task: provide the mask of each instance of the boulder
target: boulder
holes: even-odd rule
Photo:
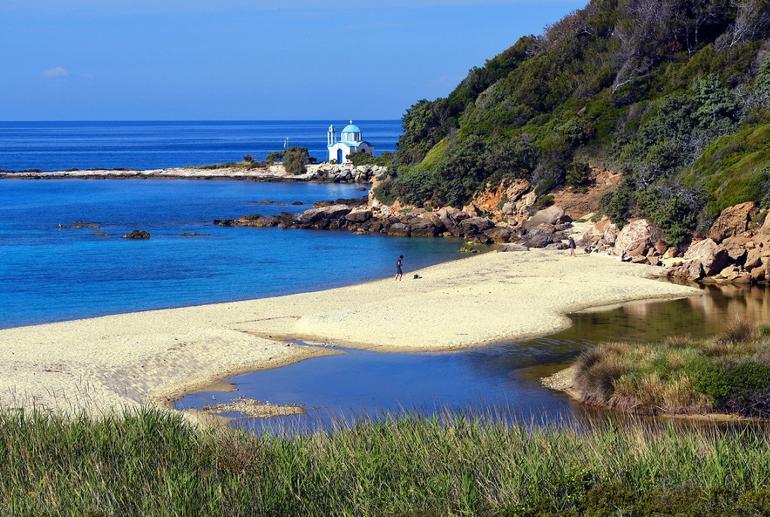
[[[619,232],[617,225],[613,224],[609,224],[603,234],[603,238],[606,244],[613,246],[615,245]]]
[[[747,270],[751,270],[759,267],[763,264],[762,257],[762,252],[761,248],[755,248],[748,251],[744,265]]]
[[[386,232],[388,235],[393,236],[408,237],[410,234],[410,229],[408,225],[404,223],[394,223],[389,226]]]
[[[623,256],[632,251],[643,249],[639,254],[644,255],[649,247],[652,247],[657,241],[662,240],[662,232],[652,223],[645,219],[639,219],[630,222],[622,228],[615,241],[614,250],[615,255]]]
[[[731,263],[743,264],[747,255],[747,247],[746,247],[748,239],[739,234],[728,238],[723,241],[720,246],[722,248],[726,251],[730,259]]]
[[[564,216],[564,210],[556,205],[550,206],[537,212],[524,223],[524,227],[527,228],[535,227],[541,224],[549,224],[554,225],[560,222]]]
[[[523,245],[532,248],[544,248],[553,242],[552,238],[552,234],[542,233],[544,232],[539,232],[532,234],[528,234],[522,242]]]
[[[707,237],[718,243],[729,237],[738,235],[748,230],[752,217],[759,211],[753,202],[746,202],[724,209],[712,226]]]
[[[460,228],[465,235],[472,235],[479,234],[495,226],[493,222],[490,219],[482,217],[471,217],[460,222]]]
[[[499,252],[512,252],[529,251],[529,248],[521,244],[517,243],[508,243],[500,246],[497,250]]]
[[[408,224],[411,236],[416,237],[434,237],[439,233],[437,229],[430,220],[420,217],[416,217],[409,220]]]
[[[663,259],[667,259],[676,258],[679,254],[679,250],[675,247],[669,247],[665,252],[663,255]]]
[[[704,275],[704,271],[699,261],[693,260],[671,268],[669,272],[670,276],[677,278],[685,279],[691,281],[698,281],[702,279]]]
[[[335,219],[340,218],[348,214],[352,211],[349,206],[341,204],[336,204],[334,205],[310,209],[297,216],[297,221],[304,224],[313,223],[326,219]]]
[[[716,242],[709,238],[692,243],[683,256],[685,261],[695,261],[699,263],[703,269],[704,276],[712,276],[718,273],[728,265],[730,261],[729,255],[725,249],[720,247]]]
[[[759,231],[760,234],[765,235],[770,235],[770,213],[768,213],[765,217],[765,218],[761,227]]]
[[[654,243],[653,247],[656,253],[661,256],[665,254],[669,247],[667,243],[663,240],[659,240]]]
[[[367,221],[372,218],[373,214],[371,210],[367,209],[355,209],[346,215],[345,218],[348,221],[355,223],[362,223]]]
[[[507,227],[494,227],[484,231],[484,234],[495,242],[500,243],[504,243],[508,242],[516,236],[516,232],[512,229]]]
[[[133,230],[125,235],[123,235],[123,239],[132,240],[147,240],[151,237],[150,233],[146,231],[137,230]]]
[[[258,215],[249,215],[241,217],[238,221],[239,226],[247,226],[261,228],[273,227],[278,225],[279,221],[278,217],[265,217]]]

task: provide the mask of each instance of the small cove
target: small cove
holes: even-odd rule
[[[291,184],[236,181],[156,180],[10,180],[0,181],[0,307],[0,328],[5,328],[121,313],[234,301],[332,288],[391,276],[397,255],[404,254],[408,271],[461,257],[460,242],[449,239],[414,239],[324,231],[241,228],[224,228],[213,225],[213,219],[237,218],[246,214],[276,215],[281,212],[301,212],[319,201],[366,196],[365,185],[309,183]],[[134,229],[147,230],[152,237],[145,241],[124,240],[120,237]]]
[[[233,417],[231,426],[257,432],[301,432],[364,419],[379,419],[404,413],[432,416],[447,414],[479,414],[506,421],[530,422],[534,424],[556,424],[606,418],[602,413],[581,406],[562,394],[546,389],[538,380],[567,366],[581,351],[592,344],[610,341],[638,342],[659,340],[672,335],[685,335],[697,338],[715,335],[734,319],[746,319],[757,324],[770,322],[770,290],[753,287],[704,287],[705,295],[670,301],[635,302],[612,308],[571,314],[572,326],[554,335],[520,342],[512,342],[454,352],[428,353],[385,353],[343,348],[341,354],[311,359],[283,367],[244,374],[228,379],[236,388],[231,392],[201,392],[188,395],[175,403],[178,409],[200,408],[245,397],[275,404],[297,404],[307,409],[305,414],[256,420],[232,413],[223,416]]]

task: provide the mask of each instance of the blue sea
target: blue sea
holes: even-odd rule
[[[248,153],[258,160],[265,158],[268,153],[281,150],[287,138],[290,146],[306,146],[312,155],[320,160],[326,159],[326,136],[329,125],[334,124],[338,131],[349,122],[340,120],[328,121],[253,121],[109,122],[0,122],[0,170],[16,171],[34,169],[53,171],[72,169],[118,168],[145,169],[211,164],[239,160]],[[356,122],[362,129],[364,138],[375,146],[376,154],[394,150],[401,131],[400,121],[369,120]]]
[[[403,239],[380,236],[357,236],[348,232],[216,227],[211,222],[218,218],[232,218],[251,213],[270,214],[307,209],[316,201],[366,195],[355,185],[262,183],[231,181],[159,180],[62,180],[0,180],[0,328],[141,310],[185,306],[287,294],[344,285],[392,275],[397,255],[404,254],[409,269],[457,258],[458,242],[442,239]],[[134,228],[151,232],[150,241],[127,241],[120,237]],[[73,228],[75,222],[87,223],[82,230]]]
[[[317,201],[364,196],[366,192],[358,185],[258,183],[231,181],[158,180],[1,180],[0,190],[0,328],[133,311],[249,299],[339,286],[391,275],[397,255],[404,254],[409,269],[456,258],[459,243],[441,239],[402,239],[337,232],[215,227],[211,221],[256,213],[268,215],[286,211],[301,212]],[[185,122],[77,123],[0,123],[0,169],[49,169],[117,167],[148,168],[236,160],[247,152],[257,157],[280,146],[287,135],[292,144],[306,145],[318,153],[325,145],[327,122]],[[398,122],[360,122],[366,137],[383,150],[393,149],[398,135]],[[150,241],[127,241],[120,237],[134,228],[151,232]],[[88,223],[75,230],[76,223]]]

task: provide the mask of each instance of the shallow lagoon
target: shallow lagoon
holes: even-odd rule
[[[410,354],[342,349],[343,354],[312,359],[277,369],[259,371],[231,378],[236,392],[204,392],[192,394],[177,402],[177,409],[198,408],[231,400],[238,397],[247,397],[276,404],[298,404],[306,408],[307,414],[259,420],[232,413],[232,426],[254,431],[305,431],[363,419],[378,419],[407,412],[431,416],[445,413],[488,414],[501,420],[540,423],[565,423],[607,417],[600,412],[588,410],[563,395],[540,386],[539,379],[563,368],[583,350],[594,343],[610,341],[642,341],[662,339],[669,335],[709,336],[717,333],[737,317],[760,323],[770,323],[770,291],[758,288],[710,287],[704,296],[664,302],[636,302],[609,309],[572,314],[573,327],[552,336],[521,342],[512,342],[457,352]]]

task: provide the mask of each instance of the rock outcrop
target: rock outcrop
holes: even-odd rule
[[[753,202],[746,202],[725,209],[721,213],[710,229],[708,237],[718,244],[725,239],[738,235],[748,230],[753,217],[757,214],[758,210]]]
[[[274,227],[304,229],[346,230],[359,234],[375,233],[403,237],[453,237],[484,244],[520,242],[526,248],[565,248],[565,232],[571,227],[571,220],[559,207],[552,206],[530,214],[534,195],[528,182],[524,180],[517,180],[501,188],[501,195],[505,195],[508,203],[514,203],[514,218],[498,217],[472,204],[463,209],[447,206],[435,210],[406,206],[396,203],[390,206],[383,205],[371,196],[363,199],[338,200],[331,202],[317,203],[314,207],[299,214],[283,213],[277,216],[250,215],[233,220],[214,220],[215,224],[222,226]]]
[[[355,166],[349,165],[339,165],[327,163],[308,165],[303,179],[314,181],[321,181],[339,183],[371,183],[375,178],[387,175],[387,168],[382,166],[370,165]]]
[[[149,232],[140,230],[134,230],[124,235],[123,234],[123,239],[132,240],[148,240],[151,236]]]
[[[671,277],[695,281],[742,284],[755,283],[767,283],[770,279],[770,231],[768,231],[768,217],[757,208],[753,202],[749,202],[725,208],[709,230],[707,238],[692,242],[679,262],[674,264],[668,272]]]

